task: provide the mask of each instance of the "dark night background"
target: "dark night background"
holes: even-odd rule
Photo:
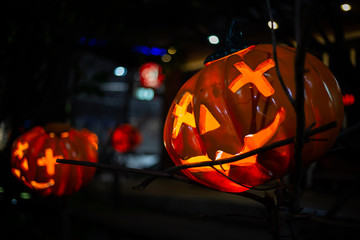
[[[73,195],[64,197],[41,197],[24,186],[11,175],[10,166],[11,143],[20,135],[33,127],[55,121],[67,122],[77,128],[88,128],[99,136],[99,162],[117,164],[133,167],[158,170],[173,165],[162,144],[162,128],[168,108],[181,85],[202,67],[203,60],[224,42],[231,20],[238,18],[245,39],[271,44],[271,34],[267,24],[269,17],[265,0],[241,1],[172,1],[160,0],[102,1],[37,1],[15,0],[3,2],[0,8],[0,132],[0,239],[228,239],[272,239],[264,217],[264,207],[243,197],[215,191],[166,179],[159,179],[142,191],[132,190],[145,176],[98,170],[92,182]],[[359,124],[360,72],[360,4],[356,1],[347,1],[353,8],[347,12],[342,11],[339,6],[345,2],[338,0],[318,1],[305,1],[305,6],[312,9],[311,35],[307,50],[325,62],[335,75],[344,94],[354,94],[356,103],[345,107],[344,131],[352,129],[343,134],[329,154],[307,170],[307,185],[302,200],[303,209],[323,216],[335,203],[340,203],[338,212],[328,221],[297,220],[296,229],[300,239],[357,239],[360,233],[359,128],[350,128]],[[143,136],[143,141],[137,149],[127,154],[115,153],[108,141],[111,132],[117,124],[130,122],[139,129]],[[271,1],[275,20],[279,25],[276,34],[278,43],[294,46],[294,2],[289,0]],[[154,91],[154,98],[145,100],[136,94],[140,87],[138,73],[140,66],[147,62],[156,62],[162,66],[165,77],[164,86]],[[176,49],[169,62],[164,62],[160,55],[138,52],[139,46],[162,50],[172,48]],[[119,65],[127,68],[127,76],[114,76],[113,71]],[[217,35],[221,41],[219,45],[211,45],[208,40],[209,35]]]

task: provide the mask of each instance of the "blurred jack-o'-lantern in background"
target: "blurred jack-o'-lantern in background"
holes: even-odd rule
[[[129,124],[123,124],[117,127],[116,127],[111,137],[112,146],[117,152],[124,153],[128,152],[135,149],[140,143],[142,139],[141,135],[138,129]]]
[[[164,144],[169,154],[176,165],[218,160],[235,156],[283,139],[295,136],[296,124],[296,114],[290,102],[284,93],[275,70],[275,63],[273,59],[272,45],[259,44],[206,63],[204,68],[187,81],[180,90],[174,100],[168,113],[164,128]],[[336,80],[328,68],[319,60],[311,54],[306,54],[304,79],[305,85],[305,108],[306,128],[315,123],[316,128],[332,121],[337,121],[337,127],[313,136],[314,138],[327,139],[327,141],[313,141],[306,144],[303,150],[304,154],[304,164],[308,164],[325,152],[332,146],[340,130],[343,117],[342,95]],[[272,179],[281,177],[292,171],[294,146],[290,144],[234,162],[220,165],[190,168],[181,171],[188,177],[193,180],[212,188],[229,192],[241,192]],[[295,98],[294,62],[295,54],[295,49],[288,47],[277,47],[279,69],[290,94]]]
[[[55,159],[71,159],[83,161],[98,162],[97,156],[98,139],[95,134],[85,129],[79,131],[72,128],[68,125],[60,123],[52,123],[42,127],[38,126],[26,132],[16,139],[13,144],[11,161],[12,167],[12,173],[27,186],[45,196],[53,194],[57,196],[68,195],[78,191],[80,187],[89,182],[92,178],[95,172],[95,168],[63,164],[58,164]]]

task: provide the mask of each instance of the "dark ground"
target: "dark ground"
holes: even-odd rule
[[[3,192],[1,221],[3,236],[12,236],[7,239],[123,239],[127,240],[146,239],[272,239],[269,226],[266,220],[266,210],[261,204],[241,196],[219,192],[188,184],[166,179],[158,179],[143,190],[132,190],[132,187],[140,183],[143,178],[136,176],[120,177],[119,192],[114,195],[112,182],[103,181],[107,176],[110,180],[113,174],[107,173],[94,179],[92,183],[76,194],[65,198],[40,197],[33,194],[31,199],[18,199],[16,205],[6,200]],[[306,217],[292,221],[295,234],[301,239],[358,239],[360,232],[360,195],[356,193],[351,195],[333,218],[329,219],[323,218],[326,212],[346,191],[342,190],[341,186],[349,186],[350,174],[347,181],[342,178],[338,181],[332,175],[332,181],[324,180],[326,176],[319,174],[314,176],[317,184],[305,192],[302,198],[303,213],[312,216],[312,220]]]

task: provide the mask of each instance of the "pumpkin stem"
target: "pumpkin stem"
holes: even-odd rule
[[[70,131],[71,127],[70,125],[66,123],[56,122],[52,122],[47,124],[43,127],[45,131],[49,134],[50,133],[55,133],[56,135],[60,135],[61,133]]]
[[[239,48],[246,48],[249,46],[244,46],[245,38],[244,40],[243,34],[240,27],[240,20],[236,18],[234,19],[233,19],[230,25],[229,30],[226,37],[226,46],[230,47]]]
[[[206,58],[204,62],[204,64],[211,62],[224,57],[231,54],[247,48],[253,45],[254,45],[258,44],[256,43],[258,42],[245,40],[245,39],[241,30],[241,24],[240,19],[237,18],[233,19],[230,25],[228,33],[226,38],[225,45],[223,45],[213,53]]]

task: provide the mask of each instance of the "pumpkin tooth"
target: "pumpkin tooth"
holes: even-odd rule
[[[189,168],[189,171],[194,172],[202,172],[213,171],[213,168],[211,167],[214,167],[219,170],[224,171],[225,171],[225,174],[227,174],[227,172],[230,168],[230,164],[228,163],[224,164],[211,166],[206,166]],[[207,154],[205,155],[203,155],[192,157],[186,160],[183,160],[183,163],[197,163],[206,162],[210,162],[214,161],[210,159]]]

